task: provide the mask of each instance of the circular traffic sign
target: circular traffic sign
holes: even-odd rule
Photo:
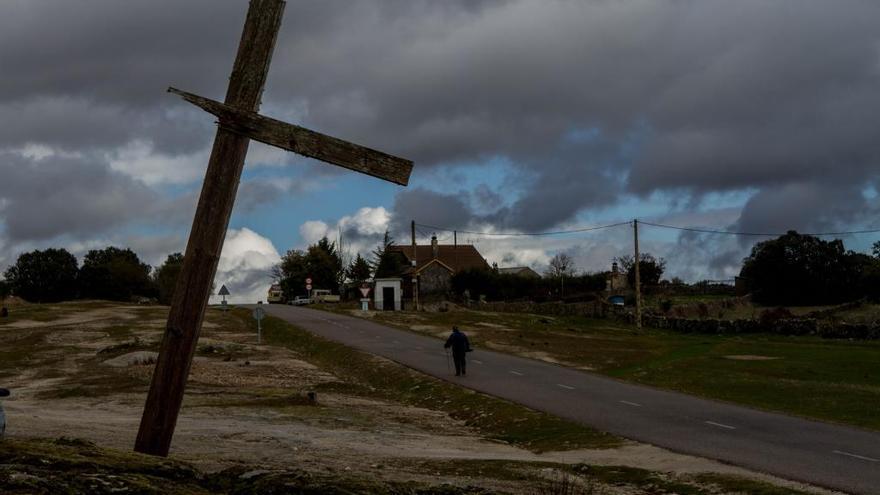
[[[253,310],[252,314],[254,319],[259,321],[263,319],[265,315],[265,310],[261,307],[257,307]]]
[[[310,285],[312,283],[312,279],[307,277],[305,281],[307,285]]]
[[[311,284],[307,284],[306,287],[307,290],[311,290],[312,289],[312,285]]]

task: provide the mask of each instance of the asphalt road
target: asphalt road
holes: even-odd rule
[[[448,371],[447,357],[441,341],[352,317],[294,306],[264,305],[266,311],[315,334],[373,354],[385,357],[422,372],[482,392],[509,400],[627,438],[648,443],[675,451],[713,459],[790,479],[857,494],[880,494],[880,433],[786,416],[622,382],[602,376],[534,360],[478,349],[469,355],[468,376],[459,378]],[[864,404],[875,409],[880,415],[880,404]]]

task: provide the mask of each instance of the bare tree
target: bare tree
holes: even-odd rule
[[[560,296],[564,296],[564,278],[573,276],[576,270],[574,260],[568,255],[564,253],[557,253],[551,260],[546,275],[550,278],[556,279],[557,277],[560,281]]]
[[[564,253],[557,253],[551,260],[549,264],[549,268],[546,273],[547,277],[555,278],[569,276],[569,277],[573,275],[575,271],[575,267],[573,259],[568,255]]]

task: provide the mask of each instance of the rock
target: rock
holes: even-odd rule
[[[113,367],[117,367],[121,368],[135,366],[155,364],[158,357],[158,353],[149,351],[135,351],[104,361],[103,364]]]

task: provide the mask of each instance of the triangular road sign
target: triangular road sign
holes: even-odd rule
[[[225,296],[230,295],[230,293],[226,286],[224,285],[223,284],[220,290],[219,289],[218,295]]]

